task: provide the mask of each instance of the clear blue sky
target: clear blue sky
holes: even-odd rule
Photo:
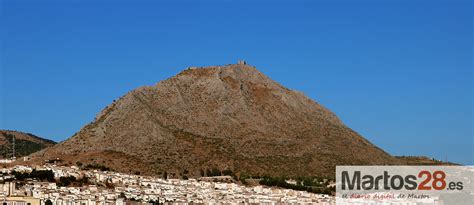
[[[140,86],[153,84],[176,74],[188,66],[220,65],[234,63],[241,57],[284,86],[300,91],[334,111],[346,124],[377,145],[394,155],[424,155],[466,164],[473,164],[473,8],[472,1],[409,0],[363,1],[356,3],[349,1],[287,1],[253,3],[249,1],[210,1],[195,3],[188,1],[152,3],[148,1],[59,1],[1,0],[0,27],[1,43],[0,64],[0,128],[25,131],[58,141],[65,140],[93,119],[94,115],[115,99]]]

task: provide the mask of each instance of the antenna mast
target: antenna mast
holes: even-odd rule
[[[13,134],[12,141],[12,151],[13,149],[12,153],[13,151],[12,155],[12,159],[16,159],[15,154],[15,137]]]

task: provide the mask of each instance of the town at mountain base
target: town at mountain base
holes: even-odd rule
[[[241,62],[237,64],[196,68],[188,68],[175,76],[151,86],[144,86],[131,91],[113,102],[99,113],[94,121],[87,125],[67,140],[33,155],[38,160],[51,160],[56,159],[65,164],[101,165],[117,171],[155,175],[187,176],[191,177],[203,175],[210,170],[226,171],[235,175],[245,174],[256,176],[334,176],[335,165],[380,165],[399,164],[400,160],[386,153],[343,124],[335,114],[303,94],[286,88],[264,75],[254,67]]]

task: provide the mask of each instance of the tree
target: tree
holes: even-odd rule
[[[222,175],[227,176],[231,176],[233,174],[232,170],[228,169],[227,169],[223,171],[222,170]]]
[[[119,198],[127,199],[126,198],[126,196],[124,192],[121,192]]]
[[[16,177],[14,178],[21,181],[29,178],[33,179],[37,179],[43,181],[48,180],[46,181],[53,182],[54,182],[54,173],[50,170],[34,170],[30,173],[19,172],[13,171],[12,174]]]
[[[208,176],[212,177],[215,176],[221,176],[221,171],[217,168],[212,168],[210,175],[208,172]]]
[[[83,176],[79,181],[78,179],[79,186],[88,185],[89,183],[89,178],[87,176]]]
[[[57,182],[58,186],[63,186],[65,187],[70,185],[75,182],[76,182],[77,179],[73,176],[70,176],[66,177],[60,177],[58,184]]]

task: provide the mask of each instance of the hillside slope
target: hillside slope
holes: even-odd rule
[[[33,134],[16,131],[8,130],[0,130],[0,158],[12,158],[12,146],[13,138],[15,138],[15,145],[16,157],[20,157],[25,156],[38,151],[45,148],[50,147],[57,143],[53,141],[49,140],[33,135]]]

